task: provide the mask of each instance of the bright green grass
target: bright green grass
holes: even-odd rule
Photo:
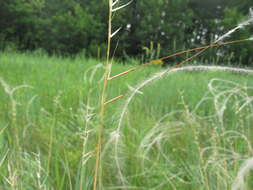
[[[104,151],[102,155],[102,164],[100,189],[146,189],[219,190],[230,189],[234,179],[243,161],[252,155],[252,120],[253,106],[251,102],[253,90],[245,87],[253,87],[253,76],[210,71],[180,72],[165,76],[142,89],[143,95],[137,94],[129,106],[119,133],[116,132],[120,115],[125,101],[127,97],[107,106],[106,127],[104,138]],[[94,153],[96,142],[97,117],[102,73],[101,61],[80,58],[70,59],[28,54],[6,53],[0,53],[0,78],[12,88],[25,84],[31,87],[18,89],[12,96],[19,104],[14,103],[1,84],[0,89],[0,146],[1,150],[0,159],[0,189],[6,189],[35,190],[40,189],[71,190],[92,189],[92,180],[94,169]],[[127,85],[133,86],[164,68],[150,67],[135,72],[110,82],[108,99],[129,91]],[[125,65],[115,64],[113,68],[113,74],[129,69],[132,65]],[[220,79],[213,83],[214,90],[212,94],[208,85],[213,78]],[[247,180],[246,189],[252,189],[251,178]],[[203,96],[205,101],[197,107]]]

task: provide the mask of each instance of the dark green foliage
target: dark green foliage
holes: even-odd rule
[[[144,54],[152,41],[154,48],[161,45],[161,51],[158,55],[168,55],[176,51],[208,44],[214,41],[216,37],[225,33],[247,17],[249,8],[252,4],[250,0],[208,0],[135,0],[126,8],[121,10],[114,14],[113,19],[113,31],[122,26],[120,33],[116,36],[112,42],[112,47],[118,50],[111,53],[117,57],[124,58],[131,56],[140,56]],[[71,54],[84,53],[87,55],[100,57],[105,55],[107,32],[107,21],[108,9],[107,0],[38,0],[34,1],[22,0],[5,0],[0,2],[0,49],[4,49],[31,50],[42,49],[51,54],[57,53],[62,54]],[[218,53],[231,55],[231,62],[243,61],[241,62],[248,65],[252,62],[252,46],[249,42],[241,45],[221,49]],[[244,29],[236,33],[227,40],[241,39],[246,38],[251,36],[250,27]],[[211,49],[205,55],[205,59],[210,60],[217,56],[217,49]],[[186,57],[181,57],[170,61],[177,62]],[[228,62],[221,57],[217,58],[222,62]],[[128,0],[121,0],[119,4],[124,4]]]
[[[102,43],[100,31],[102,31],[101,27],[103,24],[98,21],[93,14],[89,13],[89,8],[76,1],[61,1],[53,0],[55,1],[45,0],[32,1],[18,0],[11,0],[8,4],[4,4],[3,9],[7,13],[3,12],[4,16],[0,20],[0,24],[2,24],[0,36],[3,41],[14,42],[20,50],[34,50],[38,48],[42,48],[46,50],[50,53],[70,53],[70,54],[79,52],[83,49],[88,49],[89,46],[97,40],[97,44]],[[6,24],[3,20],[9,20]]]

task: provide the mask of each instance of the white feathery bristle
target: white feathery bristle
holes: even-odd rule
[[[239,171],[235,181],[233,185],[232,186],[232,190],[241,190],[245,188],[243,188],[244,186],[244,178],[247,173],[253,168],[253,158],[249,158],[251,159],[246,160],[243,164]]]
[[[242,29],[247,26],[253,23],[253,10],[251,7],[249,10],[249,18],[246,20],[240,23],[234,28],[229,31],[217,39],[215,42],[216,43],[223,41],[224,39],[230,37],[230,35],[240,29]]]

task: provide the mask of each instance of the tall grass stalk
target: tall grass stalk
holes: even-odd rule
[[[107,93],[108,82],[110,77],[111,69],[112,65],[112,61],[110,57],[111,47],[111,41],[114,35],[116,35],[120,28],[113,33],[112,32],[112,13],[117,11],[123,8],[129,4],[130,2],[124,5],[114,8],[114,6],[120,1],[116,0],[113,3],[113,0],[108,0],[109,9],[108,22],[108,27],[107,48],[107,56],[104,70],[103,85],[101,96],[100,105],[99,115],[100,125],[98,130],[98,134],[97,136],[98,140],[96,154],[96,163],[95,167],[94,184],[93,189],[96,190],[97,188],[98,181],[99,177],[99,175],[101,175],[100,167],[101,163],[100,164],[101,156],[101,152],[103,140],[103,133],[105,125],[104,122],[104,118],[106,109]]]
[[[151,60],[151,61],[136,67],[130,69],[121,73],[115,75],[109,78],[109,80],[111,80],[115,78],[123,76],[129,73],[137,70],[142,68],[143,67],[148,66],[154,64],[160,64],[164,61],[168,59],[172,58],[179,55],[192,52],[207,49],[213,47],[218,47],[222,46],[235,44],[239,43],[243,43],[248,41],[252,41],[253,39],[252,37],[250,38],[239,40],[232,41],[221,43],[214,43],[204,46],[195,48],[182,51],[178,52],[168,56],[163,57],[159,59]]]
[[[119,4],[119,0],[108,0],[109,9],[108,20],[108,27],[107,48],[107,56],[105,66],[103,82],[103,87],[101,95],[100,106],[99,114],[100,126],[98,130],[98,140],[96,154],[96,162],[94,180],[94,184],[93,189],[96,190],[98,182],[99,176],[99,174],[100,176],[102,171],[100,171],[101,165],[100,161],[101,159],[101,152],[103,140],[103,133],[105,125],[104,122],[104,118],[106,109],[107,101],[107,92],[108,82],[110,78],[111,69],[112,65],[112,60],[110,56],[111,48],[111,41],[114,36],[122,29],[118,28],[115,32],[112,32],[112,13],[124,8],[130,4],[134,0],[131,0],[125,4],[117,7],[114,7]]]

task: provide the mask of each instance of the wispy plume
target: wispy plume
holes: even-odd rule
[[[249,25],[253,23],[253,10],[251,7],[249,10],[249,15],[248,19],[244,21],[239,23],[237,26],[226,33],[218,38],[215,42],[216,43],[221,42],[225,39],[231,36],[231,34],[232,34],[237,31],[244,28]]]
[[[235,181],[232,187],[232,190],[243,190],[244,188],[244,178],[249,171],[253,168],[253,158],[251,158],[247,160],[243,163],[243,165],[240,169],[237,176]]]

